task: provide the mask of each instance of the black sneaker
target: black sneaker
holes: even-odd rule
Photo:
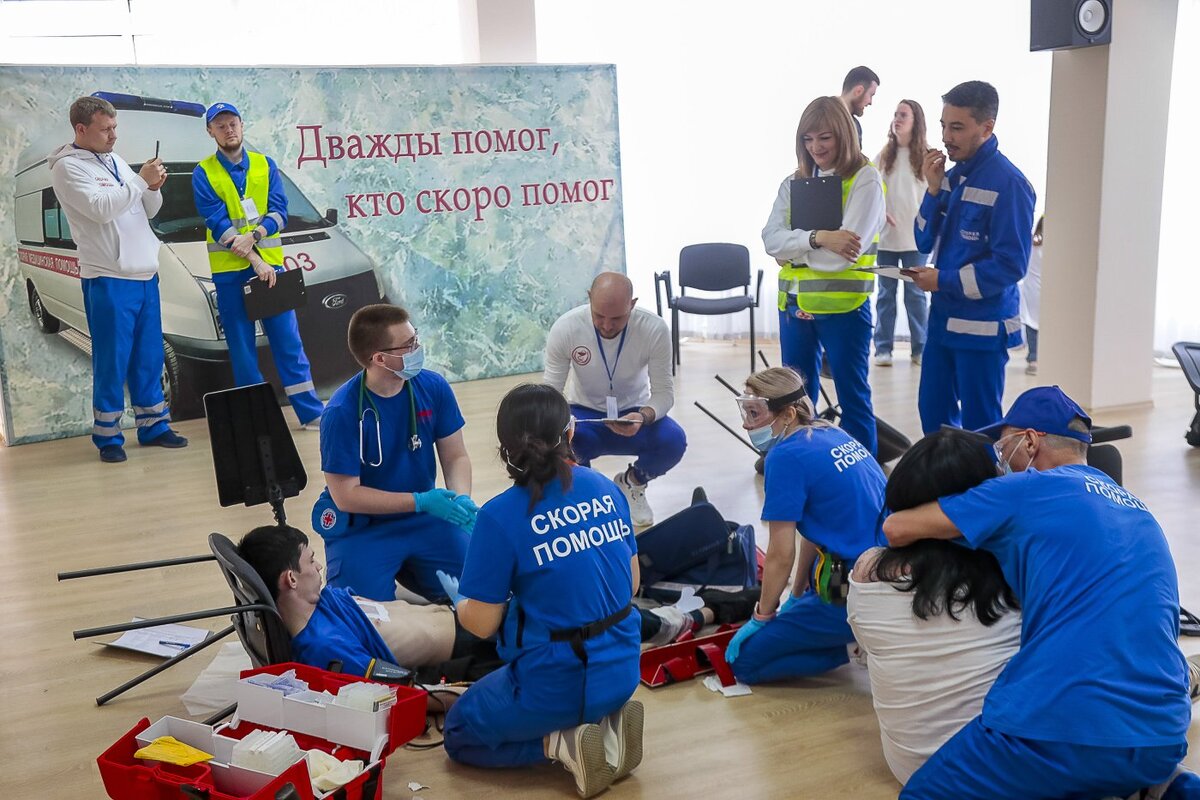
[[[698,595],[704,602],[706,607],[712,610],[714,615],[714,621],[718,624],[729,624],[744,621],[751,617],[761,594],[761,587],[755,587],[735,592],[730,592],[714,589],[701,590]]]
[[[121,445],[110,445],[100,448],[99,454],[101,462],[110,463],[119,463],[127,461],[127,455]]]
[[[172,430],[169,429],[159,436],[151,440],[144,442],[138,442],[142,446],[156,446],[173,449],[186,447],[189,441]]]

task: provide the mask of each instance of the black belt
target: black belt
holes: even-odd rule
[[[585,723],[586,690],[588,657],[584,642],[600,635],[624,620],[632,611],[631,604],[602,619],[577,628],[550,631],[550,642],[568,642],[573,652],[582,664],[584,672],[581,692],[579,720],[580,725]]]

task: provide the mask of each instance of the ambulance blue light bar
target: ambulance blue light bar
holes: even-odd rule
[[[107,100],[118,110],[141,110],[167,112],[197,117],[204,117],[205,107],[201,104],[192,102],[145,97],[127,94],[99,91],[92,94],[92,96]]]

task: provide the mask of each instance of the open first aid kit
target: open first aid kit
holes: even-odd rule
[[[308,800],[382,800],[382,771],[388,755],[425,731],[427,692],[406,686],[384,686],[356,676],[330,672],[298,664],[279,664],[243,672],[236,688],[237,711],[230,721],[213,726],[167,715],[152,724],[145,717],[97,759],[106,794],[114,800],[158,800],[165,797],[192,797],[213,800],[274,800],[277,796]],[[193,748],[213,758],[184,766],[134,755],[145,748],[143,754]],[[152,748],[165,740],[171,746]],[[295,792],[285,792],[290,783]]]

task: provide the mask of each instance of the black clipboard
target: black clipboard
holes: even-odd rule
[[[842,179],[836,175],[831,176],[795,179],[791,183],[791,229],[812,231],[821,230],[835,231],[842,227]]]
[[[246,317],[252,321],[270,317],[305,306],[307,301],[302,269],[294,269],[277,273],[275,287],[268,288],[268,284],[257,277],[250,279],[243,287]]]

